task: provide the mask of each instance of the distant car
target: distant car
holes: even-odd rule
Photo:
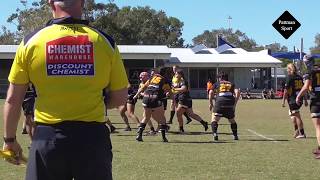
[[[279,89],[278,89],[275,95],[276,95],[276,98],[283,98],[284,92],[283,94],[283,90]]]

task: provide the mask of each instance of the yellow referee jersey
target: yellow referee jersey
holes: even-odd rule
[[[52,20],[48,22],[47,26],[25,37],[19,46],[8,78],[11,83],[16,84],[26,84],[32,81],[37,92],[37,97],[35,105],[35,121],[43,123],[52,124],[67,120],[70,121],[104,122],[105,107],[102,94],[103,89],[107,88],[112,91],[128,87],[128,82],[124,67],[117,47],[113,39],[109,36],[89,26],[87,21],[67,17]]]

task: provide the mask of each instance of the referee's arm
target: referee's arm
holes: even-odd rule
[[[4,106],[3,114],[4,122],[4,137],[15,137],[16,135],[17,128],[20,117],[22,103],[28,86],[28,84],[22,85],[21,85],[10,83],[7,94],[7,97]]]
[[[118,90],[114,91],[110,91],[108,92],[109,98],[107,102],[107,107],[108,109],[119,108],[117,107],[122,106],[126,104],[128,91],[127,88],[125,88]]]
[[[112,66],[110,74],[110,83],[106,90],[108,90],[109,98],[107,102],[107,108],[110,109],[117,108],[126,104],[128,92],[128,80],[124,66],[118,49],[116,46],[112,64]]]

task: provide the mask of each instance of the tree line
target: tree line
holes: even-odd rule
[[[84,14],[84,18],[90,21],[90,25],[103,31],[110,35],[116,40],[117,44],[130,45],[166,45],[169,47],[191,47],[201,43],[208,47],[213,48],[217,46],[217,35],[222,34],[225,39],[236,47],[242,48],[248,51],[256,51],[268,48],[271,52],[288,51],[287,47],[283,46],[279,43],[274,43],[264,46],[258,45],[254,39],[250,38],[243,32],[239,30],[227,29],[223,28],[210,30],[206,30],[192,39],[192,44],[186,44],[182,36],[183,27],[184,23],[176,17],[167,16],[163,10],[157,11],[148,6],[142,7],[133,7],[127,6],[120,8],[111,0],[107,3],[97,3],[93,0],[87,0],[85,4]],[[18,9],[8,17],[7,22],[11,23],[16,25],[16,31],[10,31],[4,26],[1,27],[0,36],[0,44],[18,44],[24,36],[45,25],[52,17],[49,5],[47,4],[47,0],[39,0],[33,2],[30,7],[26,7],[25,9]],[[311,52],[320,52],[320,33],[315,36],[315,47],[311,48]]]

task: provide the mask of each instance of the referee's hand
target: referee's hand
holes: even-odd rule
[[[8,162],[15,165],[20,165],[22,163],[23,157],[22,153],[22,149],[19,143],[15,140],[14,142],[10,143],[4,143],[3,146],[3,152],[8,152],[8,157],[3,158]]]

